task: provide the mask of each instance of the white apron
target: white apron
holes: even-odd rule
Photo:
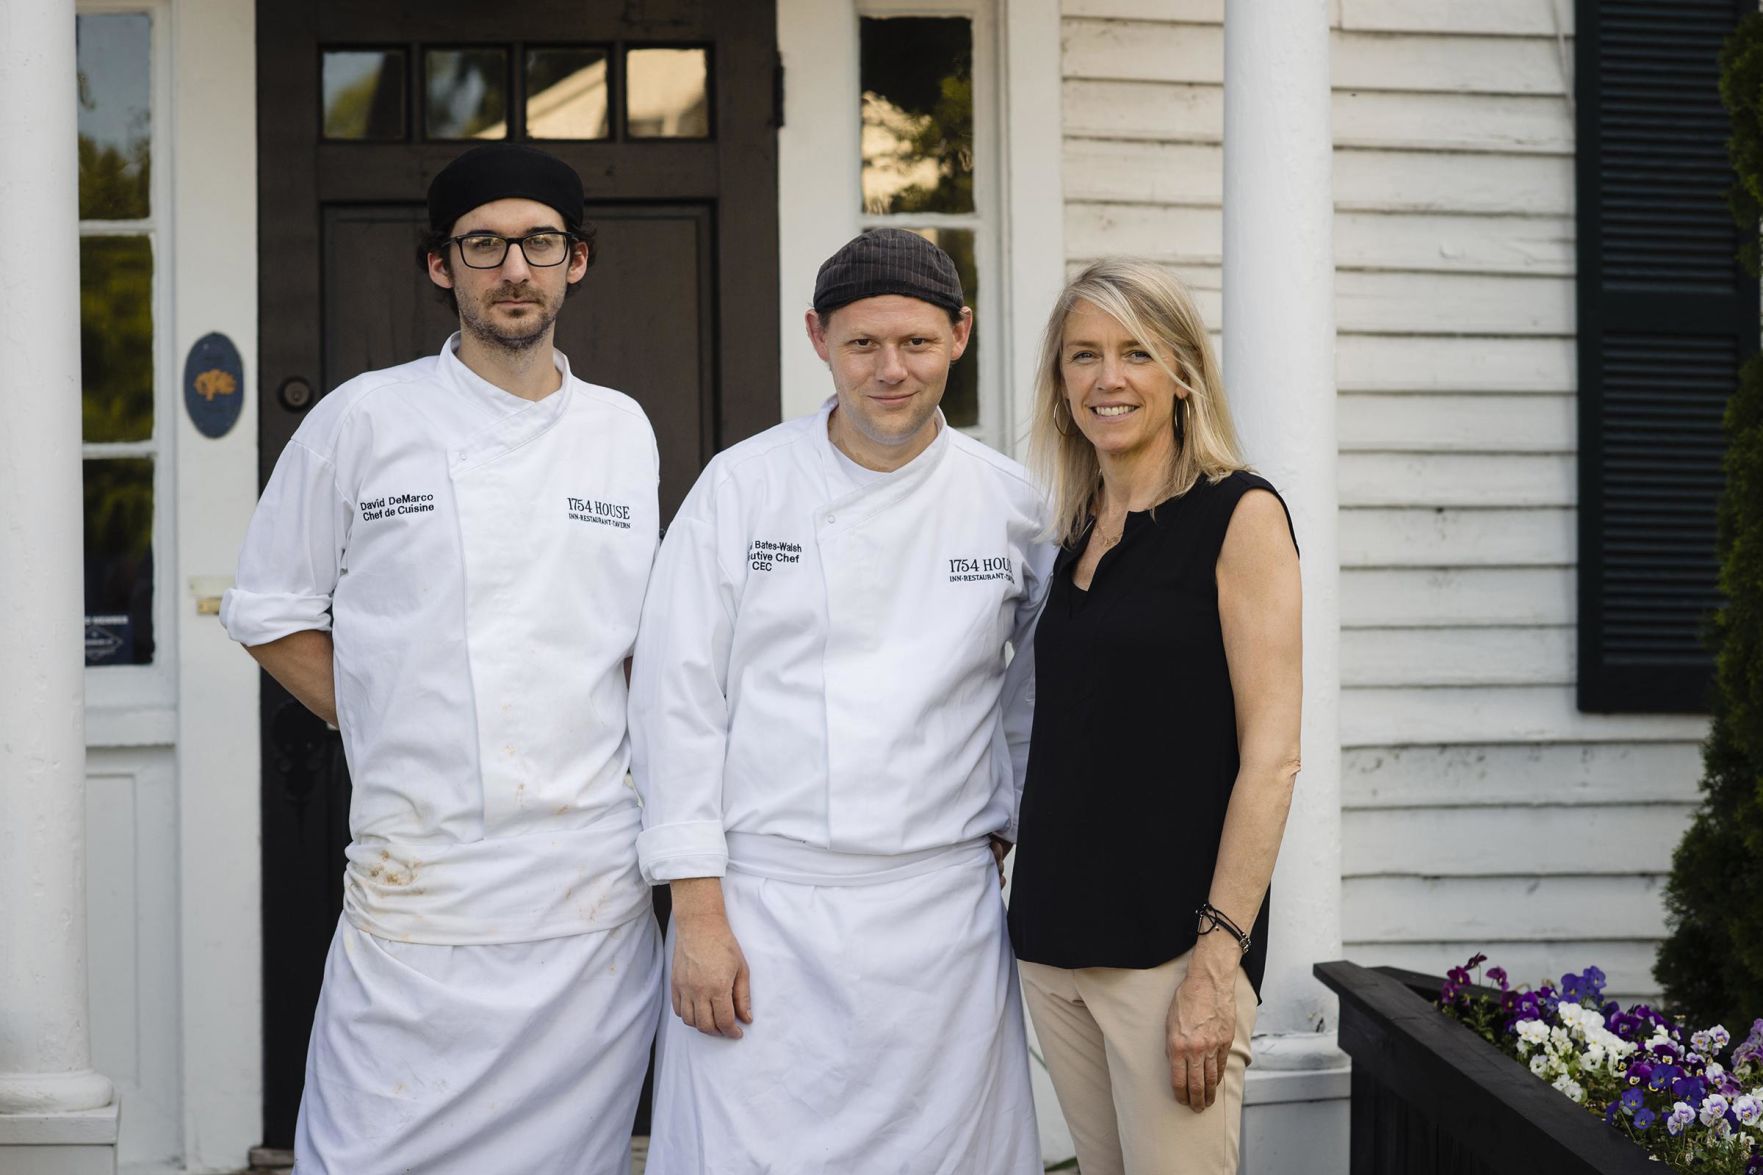
[[[1032,708],[1032,632],[1050,565],[1042,498],[1020,467],[944,425],[928,450],[899,471],[852,486],[825,434],[829,407],[720,453],[703,475],[669,530],[652,579],[636,656],[631,703],[634,771],[646,807],[638,857],[649,880],[722,875],[728,919],[750,966],[755,1021],[737,1042],[705,1036],[664,1011],[649,1164],[652,1175],[718,1172],[1038,1173],[1040,1162],[1016,976],[987,834],[1012,835]]]
[[[625,1151],[659,1003],[657,937],[633,850],[640,817],[627,772],[624,675],[659,529],[655,440],[638,406],[621,394],[573,380],[559,354],[560,391],[530,403],[491,386],[459,363],[450,343],[438,357],[352,380],[317,404],[287,449],[255,515],[222,616],[234,638],[255,645],[302,629],[333,631],[338,715],[354,785],[343,922],[332,945],[311,1043],[295,1156],[301,1174],[424,1171],[614,1171]]]
[[[751,970],[754,1021],[739,1041],[705,1035],[664,1010],[647,1175],[1038,1175],[1042,1168],[1015,963],[1007,937],[994,859],[986,841],[897,859],[832,854],[739,833],[730,835],[730,865],[722,886],[729,920]]]

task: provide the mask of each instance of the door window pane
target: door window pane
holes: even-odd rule
[[[146,13],[102,13],[76,16],[78,107],[79,216],[83,219],[141,219],[149,216],[150,152],[150,87],[151,22]]]
[[[526,89],[525,132],[528,139],[559,139],[582,140],[604,139],[610,136],[608,54],[604,49],[552,48],[528,51],[526,58]]]
[[[862,18],[860,52],[862,183],[864,211],[871,214],[930,212],[965,213],[974,211],[973,51],[972,26],[967,18]]]
[[[398,49],[334,50],[323,53],[322,74],[323,136],[329,140],[402,141],[405,134],[406,54]]]
[[[940,406],[950,424],[958,428],[975,427],[979,422],[979,333],[977,327],[980,315],[977,267],[975,263],[975,231],[968,229],[942,228],[912,228],[911,230],[944,249],[954,261],[962,286],[966,304],[974,310],[975,326],[963,357],[952,366]]]
[[[506,139],[507,83],[507,52],[498,48],[465,48],[461,49],[432,49],[425,51],[425,133],[428,138],[437,140]]]
[[[84,236],[80,242],[80,305],[83,437],[86,442],[148,441],[153,436],[153,260],[151,244],[146,236]]]
[[[707,138],[710,134],[710,100],[707,50],[699,48],[649,48],[629,50],[626,55],[627,135],[631,138]]]
[[[153,661],[153,460],[144,458],[88,459],[84,463],[85,664],[90,665],[147,664]]]

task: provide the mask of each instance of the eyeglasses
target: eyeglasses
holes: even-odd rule
[[[562,263],[568,258],[574,237],[570,233],[558,231],[542,231],[515,238],[489,234],[471,234],[450,238],[458,246],[461,258],[466,266],[475,269],[494,269],[503,264],[510,245],[518,245],[527,264],[534,267],[551,267]]]

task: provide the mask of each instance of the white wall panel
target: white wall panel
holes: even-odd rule
[[[1427,391],[1573,393],[1577,387],[1574,341],[1569,337],[1507,337],[1492,345],[1484,338],[1456,337],[1443,333],[1432,335],[1342,335],[1337,341],[1337,384],[1342,392],[1378,391],[1397,392]]]
[[[1669,872],[1673,847],[1688,824],[1692,807],[1685,804],[1599,805],[1562,804],[1524,807],[1385,808],[1349,811],[1343,815],[1343,877],[1390,876],[1461,877],[1536,875],[1541,876],[1615,876]]]
[[[1340,0],[1341,25],[1351,29],[1396,32],[1427,32],[1451,34],[1490,34],[1506,36],[1570,36],[1573,31],[1573,5],[1567,0],[1357,0]]]
[[[1436,508],[1361,508],[1341,511],[1341,559],[1343,567],[1412,568],[1559,566],[1572,564],[1576,540],[1574,511],[1560,508],[1518,509],[1458,509]]]
[[[1583,713],[1576,708],[1572,686],[1506,686],[1502,687],[1442,687],[1422,689],[1403,687],[1355,687],[1342,690],[1342,740],[1345,747],[1577,742],[1661,742],[1694,740],[1704,737],[1708,722],[1700,716],[1651,715],[1631,716]]]
[[[1341,612],[1343,629],[1415,628],[1436,627],[1469,629],[1487,627],[1568,626],[1575,618],[1575,573],[1570,567],[1452,567],[1419,569],[1345,568],[1341,580]]]
[[[1568,877],[1512,876],[1468,878],[1388,877],[1344,879],[1343,940],[1358,943],[1405,942],[1420,938],[1470,942],[1506,940],[1540,942],[1583,939],[1655,939],[1663,935],[1662,878],[1655,875]]]
[[[1687,741],[1644,743],[1566,743],[1515,745],[1486,744],[1446,746],[1360,747],[1343,754],[1343,805],[1349,809],[1480,804],[1524,808],[1546,803],[1600,804],[1693,803],[1698,795],[1701,761],[1699,743]]]
[[[1339,443],[1343,451],[1390,452],[1573,453],[1577,446],[1576,398],[1570,395],[1516,395],[1483,393],[1430,395],[1342,393],[1338,402]]]
[[[1576,500],[1574,458],[1560,454],[1440,453],[1356,452],[1340,453],[1340,500],[1343,508],[1412,506],[1451,507],[1571,507]]]
[[[1468,685],[1571,685],[1575,630],[1565,627],[1469,627],[1395,628],[1343,628],[1341,648],[1342,682],[1345,686],[1390,686],[1419,688]]]
[[[1342,211],[1387,211],[1429,213],[1470,213],[1569,216],[1573,210],[1574,183],[1571,157],[1481,152],[1405,151],[1340,148],[1334,153],[1335,206]]]
[[[119,1162],[125,1165],[174,1162],[182,1155],[178,884],[178,830],[174,754],[170,748],[93,749],[88,753],[86,803],[89,1003],[94,1067],[114,1082],[120,1102]]]

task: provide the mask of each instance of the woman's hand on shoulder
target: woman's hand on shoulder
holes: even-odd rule
[[[1190,957],[1186,976],[1178,986],[1166,1019],[1166,1050],[1175,1100],[1198,1113],[1213,1104],[1235,1039],[1237,1023],[1236,976],[1241,954],[1236,942],[1221,934],[1202,935]]]

